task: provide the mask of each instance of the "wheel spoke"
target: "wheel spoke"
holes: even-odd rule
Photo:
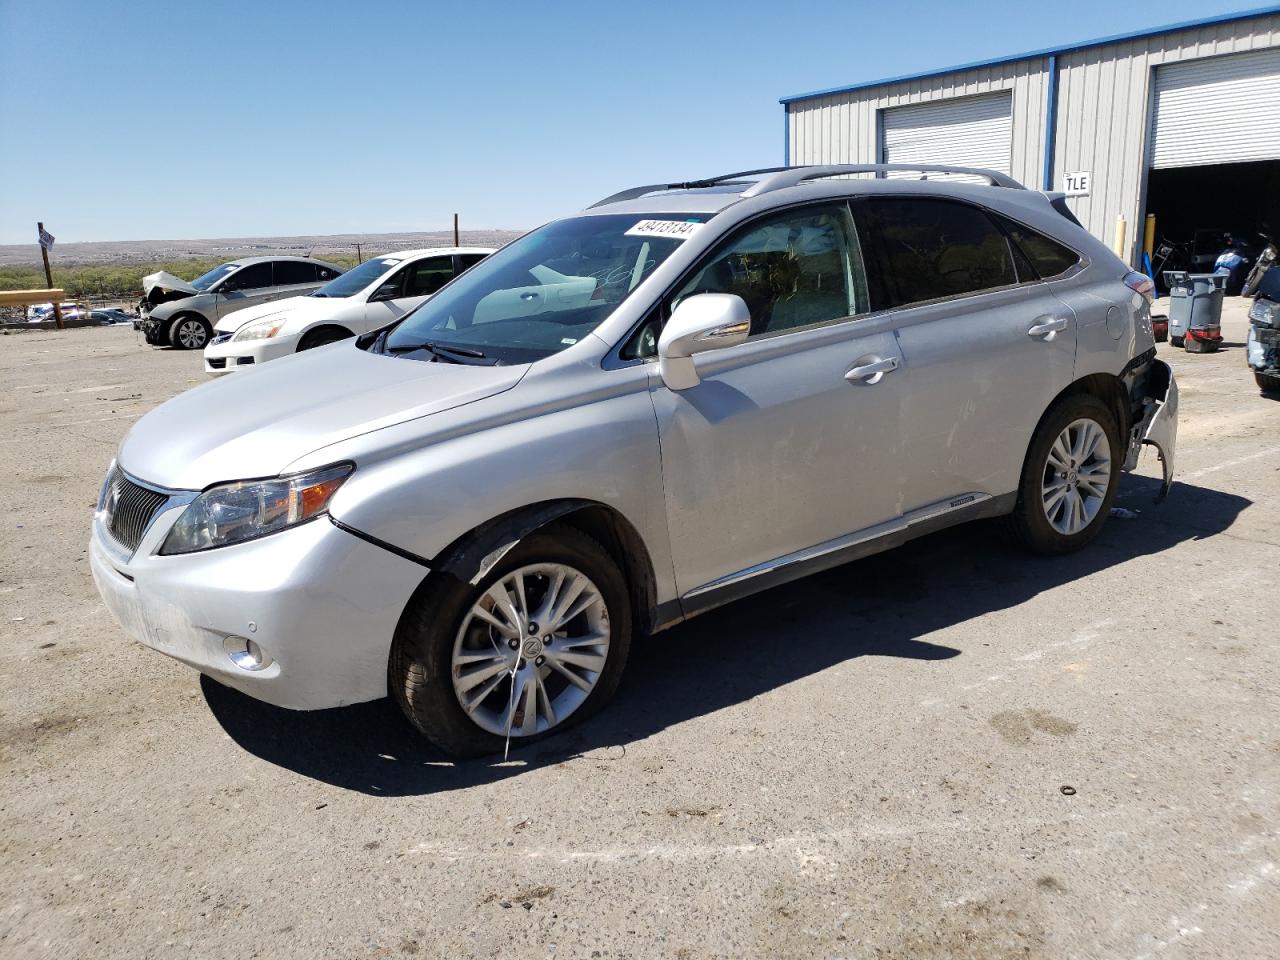
[[[575,686],[584,692],[589,692],[593,685],[587,680],[568,668],[557,659],[549,657],[545,662]]]
[[[588,582],[585,577],[575,573],[572,578],[563,588],[557,597],[548,617],[549,629],[554,630],[572,618],[566,615],[569,609],[588,586]]]
[[[479,667],[474,670],[457,676],[455,680],[455,689],[464,694],[489,678],[500,675],[510,670],[510,664],[506,659],[492,658],[485,658],[489,660],[488,666]],[[459,659],[455,658],[455,666]]]
[[[562,649],[558,651],[548,653],[549,659],[562,664],[579,667],[583,669],[598,673],[602,670],[607,659],[603,654],[588,653]]]
[[[512,687],[506,712],[505,723],[505,735],[509,737],[512,732],[516,713],[523,704],[525,693],[525,689],[528,683],[529,671],[517,671],[513,676]]]
[[[473,695],[469,697],[463,696],[463,707],[468,714],[472,714],[510,673],[506,669],[492,677]]]
[[[1046,490],[1044,497],[1044,505],[1047,514],[1052,517],[1054,511],[1062,502],[1067,495],[1068,491],[1068,487],[1065,482],[1061,482],[1053,487]]]
[[[1050,463],[1058,467],[1060,471],[1065,471],[1069,466],[1070,456],[1070,452],[1064,440],[1066,434],[1064,431],[1055,441],[1050,450],[1048,458]]]
[[[544,678],[539,674],[536,679],[538,699],[541,710],[547,721],[548,727],[553,727],[558,723],[558,719],[556,715],[552,701],[546,688]]]
[[[532,678],[525,681],[523,692],[521,734],[527,736],[536,732],[537,726],[537,714],[538,685],[536,670],[530,669],[528,673],[532,674]]]

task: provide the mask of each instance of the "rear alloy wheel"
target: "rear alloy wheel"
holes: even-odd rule
[[[1121,453],[1118,430],[1109,408],[1093,395],[1074,395],[1058,403],[1041,421],[1028,452],[1015,508],[1011,521],[1015,534],[1027,548],[1039,554],[1054,555],[1075,551],[1091,542],[1101,530],[1117,492]]]
[[[389,666],[389,685],[411,722],[437,746],[458,757],[491,754],[560,730],[589,716],[612,696],[624,669],[630,641],[631,617],[628,594],[619,568],[604,548],[574,527],[550,526],[526,537],[474,586],[445,574],[429,585],[413,600],[398,629]]]
[[[170,344],[176,349],[189,350],[203,349],[208,343],[211,337],[211,329],[208,323],[202,318],[195,316],[185,315],[177,318],[172,324],[169,335]]]

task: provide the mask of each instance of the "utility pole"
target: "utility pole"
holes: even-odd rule
[[[48,251],[44,243],[40,242],[45,275],[48,289],[53,287]],[[54,300],[53,309],[57,329],[64,329],[64,325],[59,301]],[[45,231],[43,222],[37,222],[38,237],[43,237]]]
[[[455,247],[460,246],[459,231],[459,214],[455,212],[453,220],[454,244]]]
[[[358,265],[363,263],[361,251],[361,243],[356,243]]]

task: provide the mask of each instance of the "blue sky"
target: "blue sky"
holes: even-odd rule
[[[693,177],[782,162],[782,95],[922,70],[1254,7],[1208,0],[1169,0],[1153,5],[1081,0],[1065,3],[845,2],[519,3],[276,2],[0,0],[0,243],[28,243],[39,218],[62,240],[148,239],[446,229],[457,210],[465,228],[527,228],[634,184]]]

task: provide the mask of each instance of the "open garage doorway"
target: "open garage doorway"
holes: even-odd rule
[[[1146,212],[1156,216],[1156,241],[1152,250],[1157,283],[1164,289],[1163,271],[1173,269],[1210,273],[1219,254],[1226,249],[1228,232],[1245,257],[1255,258],[1265,243],[1260,234],[1274,235],[1280,228],[1280,143],[1276,121],[1280,99],[1280,46],[1162,64],[1155,71]],[[1238,273],[1227,287],[1230,294],[1244,281]]]
[[[1147,212],[1156,216],[1154,250],[1163,255],[1152,256],[1157,275],[1168,269],[1205,273],[1212,272],[1215,259],[1226,247],[1226,233],[1249,248],[1251,259],[1257,257],[1268,237],[1280,240],[1280,159],[1242,163],[1229,163],[1150,170],[1148,183]],[[1161,276],[1156,276],[1162,290],[1166,289]]]

